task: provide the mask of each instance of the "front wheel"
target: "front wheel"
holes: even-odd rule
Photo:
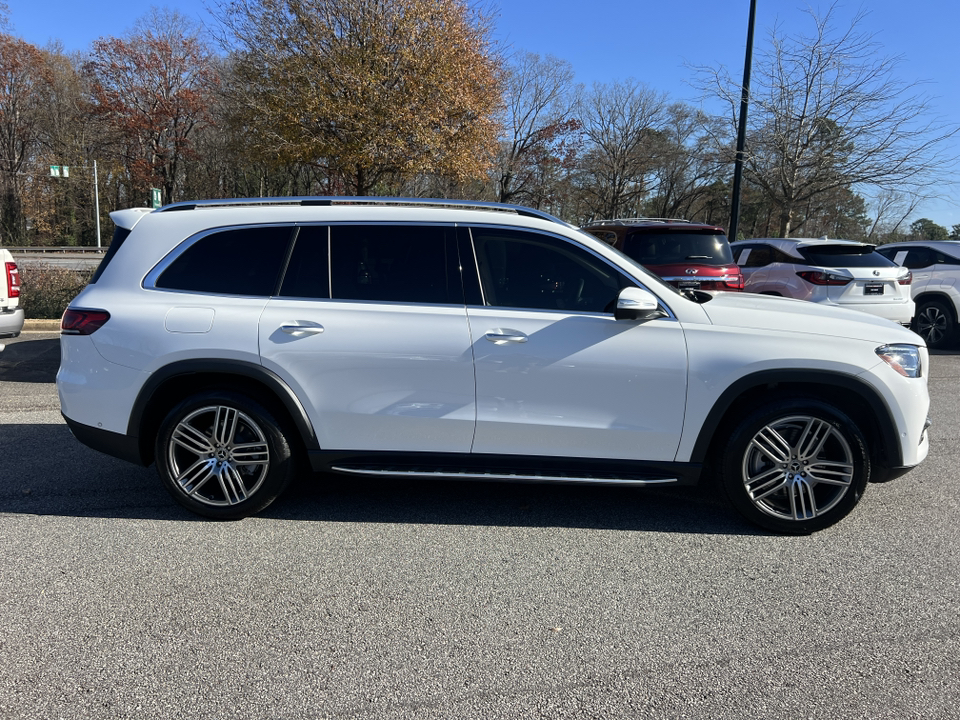
[[[951,311],[944,302],[937,300],[930,300],[923,303],[918,307],[914,321],[914,327],[917,333],[922,336],[930,348],[941,349],[949,346],[954,340],[956,333],[956,324]]]
[[[256,513],[268,506],[290,482],[293,474],[293,460],[290,445],[280,424],[268,410],[246,396],[231,392],[212,392],[194,396],[183,401],[170,412],[160,427],[156,449],[157,468],[163,483],[177,502],[198,514],[217,519],[239,519]]]
[[[769,404],[750,415],[739,424],[731,435],[721,460],[722,484],[732,504],[749,520],[767,529],[788,534],[805,534],[830,526],[849,514],[861,498],[869,479],[870,463],[862,433],[850,418],[830,404],[815,400],[789,399]]]

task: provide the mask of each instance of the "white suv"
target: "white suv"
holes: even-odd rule
[[[957,332],[960,303],[960,242],[940,241],[894,243],[882,246],[876,251],[894,262],[910,270],[913,276],[912,295],[917,307],[913,327],[926,341],[929,347],[941,349],[953,345],[957,340]]]
[[[679,292],[600,240],[536,210],[495,204],[368,198],[289,199],[180,203],[154,211],[132,209],[112,213],[118,231],[93,281],[71,304],[62,320],[62,363],[57,379],[63,414],[76,437],[93,448],[145,465],[155,461],[163,481],[178,503],[213,518],[239,518],[263,509],[284,489],[297,467],[357,476],[415,477],[635,485],[694,484],[708,465],[717,470],[734,505],[749,519],[774,531],[803,534],[829,525],[851,512],[869,481],[889,480],[921,462],[927,453],[927,351],[919,336],[884,319],[790,300],[735,293]]]
[[[911,298],[911,274],[876,251],[874,245],[843,240],[788,238],[759,238],[731,243],[734,258],[744,274],[744,291],[788,297],[865,312],[909,326],[916,306]]]

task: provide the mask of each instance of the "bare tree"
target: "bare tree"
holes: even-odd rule
[[[745,167],[746,176],[779,210],[780,235],[787,236],[798,226],[797,212],[808,202],[839,187],[862,187],[923,193],[943,179],[956,160],[944,151],[944,142],[956,134],[960,127],[935,119],[930,98],[919,91],[920,83],[902,81],[896,75],[901,58],[882,56],[874,36],[861,30],[864,12],[857,14],[847,29],[838,31],[834,22],[836,2],[822,16],[808,9],[814,27],[811,35],[786,36],[776,26],[771,33],[769,49],[758,54],[751,91]],[[735,121],[741,94],[740,85],[723,69],[699,68],[701,87],[730,105],[729,120]]]
[[[581,173],[583,194],[589,216],[617,217],[625,213],[637,214],[638,203],[647,195],[649,189],[644,176],[651,170],[654,135],[664,124],[665,95],[649,89],[634,79],[610,84],[594,84],[591,92],[581,97],[577,108],[583,133],[589,145],[584,157]]]
[[[504,126],[505,136],[501,141],[496,170],[497,194],[499,202],[513,202],[520,200],[536,206],[547,191],[538,180],[542,179],[544,166],[552,162],[562,161],[568,152],[571,136],[580,125],[574,117],[574,72],[569,62],[550,56],[543,57],[530,53],[518,55],[507,68],[504,92],[506,111]]]

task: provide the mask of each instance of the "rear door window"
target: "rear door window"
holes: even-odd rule
[[[463,294],[453,228],[444,226],[384,225],[336,225],[330,227],[331,294],[334,299],[411,303],[463,304]]]

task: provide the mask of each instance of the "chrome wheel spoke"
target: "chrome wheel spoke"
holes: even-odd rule
[[[796,452],[794,456],[802,460],[817,457],[822,450],[833,429],[830,424],[815,418],[810,418],[803,431],[800,439],[796,444]]]
[[[789,485],[790,501],[791,512],[794,520],[804,520],[816,517],[818,513],[817,502],[812,485],[804,479],[795,478]]]
[[[790,459],[792,448],[790,444],[773,428],[768,426],[762,429],[753,439],[751,444],[771,461],[775,463],[783,463]]]
[[[230,464],[224,464],[217,475],[222,490],[226,499],[227,504],[232,505],[241,502],[247,498],[247,492],[242,478],[239,472]]]
[[[181,422],[176,427],[172,437],[172,441],[197,456],[208,455],[214,452],[214,448],[209,437],[186,422]]]
[[[239,418],[239,412],[233,408],[221,406],[217,408],[215,423],[214,437],[218,443],[224,446],[232,444],[236,435],[237,425]]]
[[[784,481],[784,471],[778,466],[761,471],[744,481],[748,491],[755,500],[763,497],[783,487]]]
[[[215,461],[205,458],[200,458],[175,478],[177,483],[188,495],[193,495],[197,492],[212,478],[216,475],[215,467]]]
[[[854,465],[847,463],[834,463],[822,461],[810,465],[807,469],[808,475],[817,483],[824,483],[842,486],[848,486],[852,482],[854,471]]]
[[[250,443],[237,444],[232,448],[231,455],[237,464],[242,465],[264,465],[269,463],[269,451],[266,442],[254,442]]]

